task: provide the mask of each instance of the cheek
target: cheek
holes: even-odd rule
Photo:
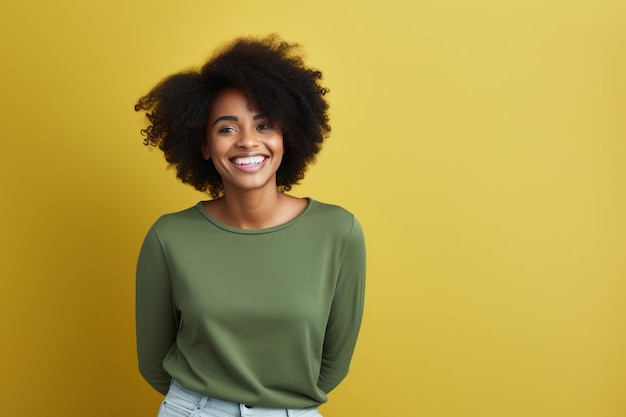
[[[276,153],[284,154],[285,152],[284,139],[282,135],[279,135],[275,138],[274,143],[274,149],[278,152]]]
[[[216,138],[209,138],[207,141],[207,147],[208,151],[211,155],[214,158],[224,154],[229,148],[228,144],[223,140],[219,140],[219,138],[215,139]]]

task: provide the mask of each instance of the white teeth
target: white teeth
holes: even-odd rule
[[[262,163],[265,159],[265,157],[261,156],[250,156],[252,157],[234,158],[233,161],[236,165],[245,165],[258,164]]]

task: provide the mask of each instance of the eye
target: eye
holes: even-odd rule
[[[263,130],[272,129],[272,126],[270,124],[264,123],[262,123],[257,126],[257,130]]]
[[[231,133],[235,131],[236,130],[232,127],[230,126],[226,126],[221,128],[218,130],[218,133]]]

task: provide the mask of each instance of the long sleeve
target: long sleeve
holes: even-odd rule
[[[321,369],[318,387],[326,393],[335,388],[347,375],[350,362],[356,343],[362,318],[364,303],[366,259],[364,237],[360,224],[354,219],[351,231],[348,237],[342,259],[339,275],[324,340]]]
[[[140,372],[149,384],[159,392],[163,394],[167,393],[171,378],[163,369],[162,364],[165,357],[175,341],[178,326],[177,315],[174,307],[168,266],[166,258],[159,238],[155,230],[151,229],[145,239],[141,249],[138,261],[136,275],[136,334],[138,359]]]

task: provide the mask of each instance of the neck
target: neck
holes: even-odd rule
[[[221,206],[218,212],[223,222],[232,226],[244,229],[257,229],[270,227],[276,225],[279,221],[281,211],[280,208],[286,196],[274,188],[272,189],[259,190],[252,192],[240,193],[236,193],[225,191],[224,195],[221,199]]]

